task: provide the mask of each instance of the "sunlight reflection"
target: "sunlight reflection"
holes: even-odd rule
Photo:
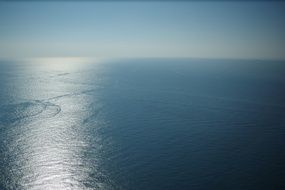
[[[19,88],[19,94],[25,102],[22,110],[17,110],[20,112],[27,112],[24,119],[21,118],[17,123],[18,131],[14,136],[13,147],[17,149],[19,153],[15,155],[15,159],[13,168],[17,168],[17,173],[13,174],[13,178],[18,179],[17,183],[21,188],[28,189],[89,189],[86,185],[90,173],[96,171],[96,166],[100,165],[99,159],[94,158],[91,164],[84,156],[89,146],[89,135],[86,127],[82,123],[90,114],[88,109],[91,103],[95,101],[93,97],[85,93],[79,93],[86,90],[86,86],[70,82],[70,80],[77,80],[84,81],[84,72],[75,75],[70,79],[69,75],[59,75],[62,73],[71,73],[74,71],[84,67],[83,61],[87,62],[87,60],[70,58],[54,58],[50,59],[42,59],[39,66],[35,66],[27,70],[26,76],[35,75],[38,80],[34,80],[33,77],[25,81],[25,88]],[[91,137],[100,139],[99,136]],[[68,77],[69,80],[63,80]],[[97,183],[98,186],[103,184]]]

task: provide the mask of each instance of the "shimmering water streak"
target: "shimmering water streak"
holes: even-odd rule
[[[8,149],[3,156],[5,167],[7,170],[5,174],[9,179],[1,179],[7,189],[79,189],[92,189],[96,187],[105,187],[99,180],[90,179],[90,175],[100,163],[99,159],[92,157],[92,164],[84,155],[88,150],[90,139],[88,132],[88,126],[82,123],[89,116],[88,106],[96,101],[94,97],[84,93],[87,86],[72,84],[77,82],[84,83],[84,77],[79,70],[84,68],[84,64],[79,61],[80,67],[76,68],[79,74],[70,78],[68,76],[78,65],[78,60],[67,59],[65,63],[62,59],[57,60],[41,59],[38,65],[28,66],[25,75],[17,81],[16,87],[18,88],[18,98],[25,100],[18,103],[5,105],[1,107],[1,126],[6,128],[7,137],[5,139],[9,142],[4,146]],[[100,144],[93,144],[94,152],[100,149]],[[92,135],[92,142],[99,141],[100,137]],[[27,82],[26,78],[31,75],[34,76]],[[26,82],[23,89],[20,83],[24,81]],[[45,96],[50,93],[57,96]],[[98,171],[97,176],[100,176],[102,172]]]

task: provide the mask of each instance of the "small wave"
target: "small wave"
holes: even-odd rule
[[[63,76],[71,74],[69,73],[61,73],[56,76]]]
[[[53,97],[47,99],[47,101],[53,100],[57,100],[62,98],[74,96],[79,96],[83,94],[86,94],[94,92],[94,89],[89,89],[91,90],[85,90],[80,92],[65,94]]]
[[[103,106],[101,107],[96,110],[94,110],[92,114],[83,120],[83,124],[87,124],[88,123],[92,120],[97,119],[97,117],[101,112],[103,108]]]

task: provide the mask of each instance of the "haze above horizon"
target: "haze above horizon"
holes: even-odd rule
[[[0,2],[0,58],[35,57],[165,57],[225,58],[236,59],[262,59],[285,60],[285,2],[279,2],[147,2],[50,2]]]

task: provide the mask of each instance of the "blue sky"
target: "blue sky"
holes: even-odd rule
[[[100,57],[189,57],[212,58],[264,59],[285,59],[285,2],[226,2],[222,1],[210,2],[206,1],[202,2],[191,1],[187,2],[122,2],[92,2],[88,1],[82,2],[77,1],[63,2],[0,2],[0,57],[58,57],[67,56]]]

